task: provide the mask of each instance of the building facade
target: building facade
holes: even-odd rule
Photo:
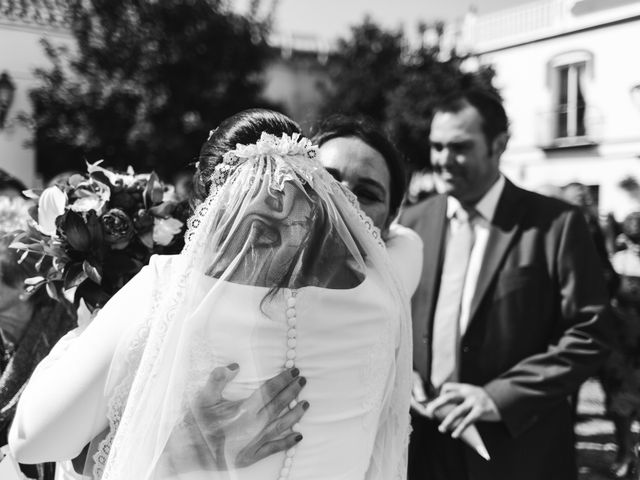
[[[6,73],[14,87],[12,98],[7,110],[4,125],[0,130],[0,168],[22,180],[27,186],[39,186],[41,182],[37,174],[35,152],[29,145],[33,134],[26,124],[18,121],[18,117],[23,114],[29,115],[32,110],[28,91],[35,85],[36,79],[34,72],[36,68],[49,66],[41,41],[44,37],[56,44],[71,44],[71,37],[68,31],[68,24],[66,4],[63,0],[0,0],[0,74]]]
[[[493,66],[497,72],[496,85],[502,93],[510,120],[511,139],[503,160],[503,171],[515,182],[532,189],[566,185],[571,182],[579,182],[590,186],[597,193],[600,213],[612,213],[619,219],[632,210],[640,209],[635,192],[623,187],[632,179],[640,180],[640,65],[636,51],[640,41],[640,2],[625,0],[541,0],[485,15],[468,12],[459,29],[458,48],[475,54],[475,61]]]
[[[314,35],[290,34],[276,34],[271,37],[270,43],[276,54],[265,70],[265,86],[263,94],[268,100],[282,106],[284,111],[292,118],[299,122],[304,131],[308,131],[317,121],[323,100],[323,90],[328,88],[329,82],[327,70],[327,64],[331,50],[331,46]]]

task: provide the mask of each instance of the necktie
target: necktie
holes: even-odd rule
[[[440,284],[440,288],[435,310],[433,330],[431,379],[433,386],[437,389],[446,381],[455,380],[458,352],[459,320],[462,296],[468,263],[474,239],[473,229],[467,212],[460,207],[450,222],[450,231],[449,240],[446,246],[443,268]]]

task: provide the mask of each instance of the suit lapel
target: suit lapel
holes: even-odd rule
[[[423,216],[424,224],[422,239],[423,239],[423,285],[424,291],[429,292],[430,297],[425,299],[427,303],[426,319],[429,319],[429,324],[432,320],[433,312],[438,293],[439,281],[441,270],[442,252],[446,231],[446,217],[447,201],[446,196],[442,195],[435,199],[431,211]],[[430,325],[426,326],[430,331]]]
[[[469,314],[470,324],[474,318],[490,284],[493,280],[520,226],[519,220],[524,210],[519,200],[518,189],[507,179],[496,210],[493,221],[491,223],[487,244]]]

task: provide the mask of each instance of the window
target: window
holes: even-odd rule
[[[557,67],[557,80],[558,88],[557,93],[556,116],[556,138],[577,137],[586,135],[585,121],[586,105],[583,88],[585,73],[585,63],[574,64]]]
[[[555,144],[559,143],[563,144],[574,143],[571,139],[583,139],[593,134],[590,130],[590,118],[593,109],[589,102],[588,88],[590,84],[593,70],[593,60],[591,52],[581,51],[574,51],[555,56],[549,63],[549,70],[552,96],[551,123],[552,138],[550,140]]]

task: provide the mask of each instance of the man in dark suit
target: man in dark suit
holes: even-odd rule
[[[405,210],[400,222],[416,230],[425,242],[422,280],[412,300],[414,347],[414,390],[409,469],[409,480],[568,480],[577,478],[570,396],[598,368],[607,351],[608,326],[607,295],[600,264],[582,214],[568,204],[518,188],[500,173],[499,161],[508,141],[507,117],[498,97],[480,90],[465,90],[443,101],[435,110],[430,133],[431,155],[438,195]],[[488,462],[457,437],[470,424],[476,425],[491,458]]]

